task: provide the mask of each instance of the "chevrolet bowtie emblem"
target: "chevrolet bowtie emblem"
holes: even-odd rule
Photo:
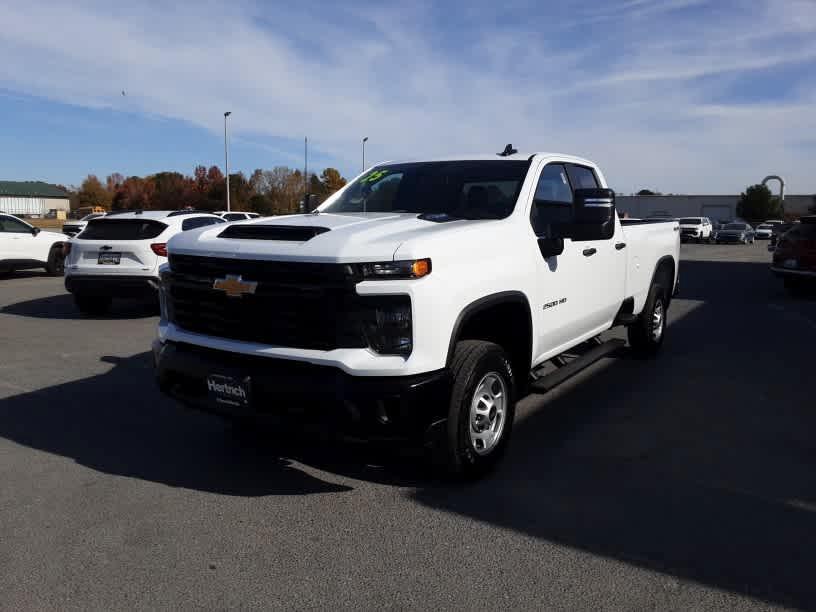
[[[240,297],[246,294],[254,294],[257,287],[257,282],[242,280],[241,275],[228,275],[224,278],[220,279],[215,279],[213,283],[213,289],[225,292],[228,297]]]

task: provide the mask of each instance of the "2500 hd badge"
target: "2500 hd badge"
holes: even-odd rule
[[[543,304],[543,309],[545,310],[562,304],[567,302],[567,298],[563,297],[558,300],[553,301]]]

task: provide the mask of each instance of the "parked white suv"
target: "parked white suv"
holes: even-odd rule
[[[153,350],[160,389],[186,404],[236,420],[334,417],[334,427],[351,430],[352,435],[390,439],[401,436],[423,440],[451,474],[480,475],[500,458],[510,438],[516,401],[529,392],[545,393],[579,370],[621,346],[622,340],[597,341],[598,335],[616,325],[627,325],[632,349],[643,356],[655,356],[665,336],[667,312],[678,282],[679,236],[677,220],[618,220],[614,196],[598,166],[588,160],[557,154],[519,154],[509,146],[503,154],[384,164],[369,170],[328,199],[314,213],[262,219],[178,235],[168,243],[169,263],[161,272],[162,317]]]
[[[262,216],[258,213],[252,212],[232,211],[234,212],[218,211],[215,213],[221,217],[226,221],[230,222],[246,220],[259,218]]]
[[[60,276],[63,271],[63,242],[68,240],[67,236],[59,233],[41,230],[10,214],[0,213],[0,273],[6,273],[14,270],[44,268],[50,274]]]
[[[713,227],[709,218],[705,217],[684,217],[679,220],[681,237],[681,241],[695,240],[699,242],[711,240]]]
[[[104,217],[90,220],[85,229],[66,244],[65,277],[66,289],[71,292],[80,311],[90,314],[100,314],[108,311],[113,298],[125,298],[157,295],[159,266],[167,260],[167,241],[177,233],[226,222],[218,216],[205,212],[181,210],[177,211],[140,211],[108,214]]]

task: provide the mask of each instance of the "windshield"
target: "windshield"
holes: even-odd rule
[[[745,230],[746,228],[745,224],[737,223],[728,223],[730,224],[726,224],[724,229],[729,230]]]
[[[772,226],[768,224],[762,224],[757,227],[757,229],[765,230],[769,230],[772,229]]]
[[[348,186],[338,199],[319,210],[324,213],[386,212],[391,213],[437,214],[466,219],[500,219],[511,215],[529,167],[529,161],[482,161],[428,162],[382,165],[367,173]]]
[[[98,218],[104,216],[104,214],[102,213],[93,213],[85,216],[80,219],[80,221],[87,221]]]
[[[702,220],[699,218],[682,218],[680,221],[681,224],[701,224]]]

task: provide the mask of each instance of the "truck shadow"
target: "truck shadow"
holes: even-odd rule
[[[683,296],[673,307],[673,319],[662,355],[655,361],[616,359],[595,367],[563,391],[527,399],[522,405],[511,451],[497,473],[483,481],[457,489],[422,489],[414,495],[419,503],[605,557],[775,603],[811,608],[816,607],[816,585],[811,576],[816,563],[816,406],[812,398],[812,360],[816,337],[816,307],[792,320],[783,318],[784,310],[769,309],[769,300],[786,306],[788,299],[762,263],[686,262],[682,264]]]
[[[226,432],[221,422],[206,415],[184,411],[160,394],[153,383],[151,356],[147,352],[128,358],[103,357],[102,361],[115,364],[108,373],[7,398],[0,402],[0,436],[23,445],[71,458],[80,464],[101,472],[143,479],[168,485],[228,495],[250,496],[303,494],[348,491],[349,487],[325,482],[291,466],[278,450],[262,444],[245,444],[243,440]]]
[[[158,304],[153,300],[114,300],[110,311],[104,315],[85,315],[77,309],[72,295],[68,293],[54,295],[15,303],[2,307],[2,312],[19,316],[38,318],[66,320],[123,319],[144,318],[158,315]]]

